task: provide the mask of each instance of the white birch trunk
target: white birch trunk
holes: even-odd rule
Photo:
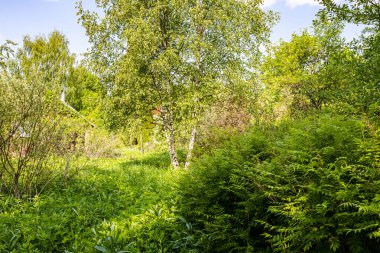
[[[173,124],[172,112],[171,111],[167,112],[166,110],[163,110],[162,115],[164,130],[167,144],[168,144],[169,155],[170,157],[171,163],[174,169],[178,169],[179,168],[179,164],[176,150],[175,145],[174,131]]]
[[[196,127],[193,127],[192,129],[190,138],[189,143],[187,155],[186,160],[185,166],[185,170],[187,170],[190,164],[190,163],[192,156],[194,146],[196,138]]]

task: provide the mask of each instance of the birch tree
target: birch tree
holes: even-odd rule
[[[109,93],[121,118],[141,118],[151,116],[151,110],[159,110],[159,116],[165,135],[172,166],[176,168],[180,167],[177,155],[176,138],[178,125],[186,123],[190,131],[186,168],[188,167],[195,141],[198,121],[221,89],[230,88],[236,85],[245,85],[249,88],[253,86],[254,67],[260,55],[259,48],[268,38],[270,27],[275,19],[273,13],[266,13],[259,8],[260,1],[220,0],[158,0],[154,1],[134,0],[95,0],[102,13],[90,12],[84,9],[80,1],[77,7],[79,18],[85,28],[92,46],[89,55],[95,71],[109,81]]]

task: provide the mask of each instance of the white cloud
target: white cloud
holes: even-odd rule
[[[270,7],[281,1],[285,1],[287,7],[292,8],[292,9],[297,7],[300,6],[306,5],[313,6],[317,6],[319,5],[317,1],[315,0],[264,0],[262,5],[265,9],[266,8]]]
[[[291,8],[295,8],[299,6],[306,5],[313,6],[317,6],[320,4],[314,0],[286,0],[286,5],[290,7]]]

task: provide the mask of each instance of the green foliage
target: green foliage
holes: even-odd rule
[[[4,70],[6,69],[9,61],[9,59],[11,59],[14,54],[14,49],[13,51],[12,46],[14,46],[17,44],[12,41],[8,40],[5,43],[0,45],[0,67]]]
[[[88,157],[95,158],[111,158],[122,157],[125,155],[126,147],[123,142],[120,134],[110,133],[103,129],[98,129],[90,128],[85,131],[84,136],[85,142],[83,148],[83,154]]]
[[[44,82],[49,82],[53,81],[62,85],[67,79],[70,69],[74,62],[75,56],[70,54],[68,47],[68,42],[64,35],[54,30],[48,37],[38,36],[33,40],[28,36],[24,36],[23,46],[17,52],[18,70],[14,73],[23,77],[30,78],[34,78],[36,73],[37,73]]]
[[[261,67],[263,72],[262,79],[265,85],[264,93],[261,99],[265,104],[261,106],[272,107],[273,118],[278,119],[285,116],[295,115],[315,110],[320,110],[324,108],[335,108],[339,105],[346,103],[353,104],[351,100],[357,93],[351,95],[352,87],[349,85],[352,78],[352,73],[346,71],[348,67],[352,68],[352,63],[356,53],[346,45],[340,35],[343,28],[342,22],[334,20],[330,21],[321,18],[314,22],[314,30],[313,35],[306,31],[299,34],[293,34],[290,42],[281,42],[272,48]]]
[[[345,64],[345,70],[351,72],[346,91],[338,98],[346,103],[345,113],[359,109],[359,112],[368,114],[373,118],[378,118],[378,107],[377,103],[380,97],[379,75],[380,57],[380,42],[379,38],[380,24],[378,3],[376,1],[356,0],[335,1],[333,0],[319,0],[325,8],[320,10],[318,16],[323,19],[338,20],[356,24],[364,24],[366,27],[359,38],[353,41],[350,46],[355,52],[354,57],[350,59],[349,64]]]
[[[78,16],[86,31],[92,46],[90,57],[93,68],[102,75],[103,79],[107,80],[111,97],[110,101],[113,125],[123,126],[126,120],[150,120],[153,110],[160,110],[158,116],[165,132],[173,167],[179,167],[175,146],[177,129],[181,126],[196,129],[198,120],[202,118],[204,112],[217,94],[225,87],[251,87],[256,74],[251,67],[257,65],[260,55],[259,47],[266,42],[274,19],[273,13],[264,11],[259,8],[260,1],[217,0],[213,1],[196,1],[160,0],[154,2],[117,0],[119,1],[97,1],[104,14],[102,18],[96,13],[92,13],[83,9],[81,1],[78,5]]]
[[[361,38],[350,43],[345,43],[340,34],[343,28],[342,20],[336,17],[330,20],[324,15],[320,14],[314,22],[314,31],[312,35],[305,31],[298,35],[293,35],[291,42],[281,42],[273,47],[261,68],[263,72],[262,79],[265,85],[262,95],[259,99],[263,117],[271,120],[308,113],[322,110],[334,113],[349,115],[371,114],[372,117],[376,117],[378,108],[377,103],[380,97],[379,82],[379,41],[378,29],[367,29]]]
[[[18,49],[16,54],[12,54],[12,48],[10,48],[10,42],[1,46],[1,51],[5,52],[1,59],[6,59],[7,70],[7,74],[12,76],[31,81],[38,76],[39,80],[49,87],[49,84],[53,83],[57,85],[60,93],[57,98],[63,100],[94,122],[100,125],[103,124],[101,117],[101,112],[102,98],[105,94],[105,88],[102,87],[99,79],[82,65],[74,68],[75,55],[70,53],[68,45],[69,43],[64,35],[55,31],[46,36],[38,36],[33,39],[25,35],[22,46]]]
[[[376,29],[370,30],[362,36],[361,40],[354,44],[361,53],[361,57],[353,61],[352,68],[355,73],[355,76],[352,81],[352,86],[356,96],[352,98],[356,106],[362,107],[367,114],[374,119],[378,119],[378,102],[380,99],[380,35],[379,30],[375,28]]]
[[[0,234],[0,250],[6,252],[55,252],[59,251],[78,252],[301,252],[375,252],[379,245],[379,226],[380,148],[379,131],[361,121],[340,117],[322,116],[307,118],[303,120],[282,122],[278,126],[267,124],[231,138],[217,149],[208,148],[207,153],[186,172],[169,170],[170,160],[166,153],[147,154],[143,156],[137,151],[129,152],[129,159],[82,161],[82,165],[78,164],[78,175],[69,181],[59,180],[42,195],[22,201],[8,196],[1,196],[0,207],[0,223],[4,232]]]
[[[340,19],[352,23],[358,24],[373,25],[379,28],[380,26],[380,11],[378,7],[379,3],[375,1],[361,0],[347,0],[343,1],[329,0],[317,0],[326,8],[319,11],[323,14],[331,15],[335,16]]]
[[[55,99],[57,92],[56,85],[53,83],[46,84],[39,78],[36,75],[34,79],[28,81],[4,75],[0,77],[0,189],[0,193],[4,193],[13,194],[18,197],[28,196],[41,193],[40,192],[53,176],[50,171],[54,166],[51,159],[54,153],[58,138],[60,118],[59,114],[60,108]]]
[[[98,125],[102,125],[102,112],[103,98],[105,95],[105,87],[103,87],[98,77],[93,74],[83,66],[72,68],[68,76],[66,84],[67,84],[66,101],[77,110],[83,114],[91,121]]]
[[[277,126],[268,126],[262,129],[256,128],[244,135],[233,138],[211,154],[205,156],[195,163],[189,173],[182,178],[179,191],[180,195],[180,212],[193,227],[194,245],[200,245],[201,252],[253,251],[264,252],[307,252],[375,252],[380,243],[378,238],[379,222],[379,205],[378,196],[380,177],[378,165],[379,140],[362,122],[338,117],[311,117],[303,120],[285,122]]]
[[[16,54],[10,41],[0,47],[0,252],[311,252],[377,252],[380,247],[380,133],[379,129],[380,107],[379,70],[380,64],[379,7],[372,1],[352,0],[337,4],[332,0],[319,0],[325,7],[315,21],[312,34],[306,31],[293,35],[290,42],[281,42],[272,48],[261,67],[262,92],[258,98],[258,64],[261,57],[260,47],[267,42],[269,30],[276,18],[274,14],[260,9],[261,1],[223,0],[162,0],[154,1],[132,0],[94,0],[103,14],[91,13],[78,4],[78,15],[93,46],[86,60],[94,74],[83,65],[74,68],[75,56],[69,53],[67,38],[58,32],[32,39],[26,36],[22,47]],[[112,129],[120,128],[130,133],[129,144],[136,143],[135,136],[142,147],[160,147],[160,126],[164,131],[169,153],[142,154],[136,149],[127,149],[122,135],[108,132],[102,128],[105,124]],[[191,131],[187,160],[189,162],[196,134],[200,139],[197,150],[198,158],[189,171],[173,171],[168,168],[179,166],[175,144],[184,145]],[[373,25],[357,40],[347,45],[340,36],[344,21]],[[81,115],[80,119],[58,101],[62,91],[61,101],[70,103]],[[247,131],[253,111],[256,126]],[[94,122],[99,128],[89,129],[88,121]],[[93,160],[79,159],[81,153]],[[186,156],[180,152],[180,162]],[[316,112],[320,114],[302,118]],[[339,113],[347,116],[330,116]]]
[[[9,196],[0,196],[0,252],[126,252],[173,252],[173,239],[182,226],[178,221],[175,211],[174,181],[178,175],[167,169],[171,163],[167,154],[150,154],[142,157],[137,150],[129,153],[132,160],[119,159],[81,160],[79,165],[78,175],[69,181],[55,179],[54,187],[47,188],[43,195],[37,196],[23,201]]]

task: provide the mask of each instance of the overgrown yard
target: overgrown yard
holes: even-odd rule
[[[380,138],[378,129],[361,120],[321,115],[294,121],[285,121],[278,125],[269,124],[264,127],[255,127],[217,143],[211,149],[203,148],[188,170],[171,168],[169,153],[156,151],[141,156],[137,150],[130,149],[124,158],[102,159],[71,161],[72,172],[78,166],[78,173],[55,178],[39,196],[18,198],[9,195],[0,197],[0,252],[103,252],[108,253],[134,252],[268,252],[378,252],[380,241],[380,195]],[[181,165],[185,159],[180,156]]]
[[[116,242],[119,246],[118,226],[130,226],[130,232],[134,229],[138,229],[139,223],[150,222],[145,219],[151,215],[167,215],[170,211],[170,206],[166,206],[171,198],[169,195],[172,185],[170,180],[172,171],[168,169],[169,161],[164,154],[150,154],[139,160],[123,159],[103,159],[89,161],[79,170],[79,174],[69,181],[53,185],[41,195],[25,201],[19,200],[10,196],[1,196],[0,207],[0,252],[64,252],[116,252],[123,250],[116,247]],[[133,244],[126,243],[125,249],[132,248]],[[128,240],[127,236],[122,240]]]
[[[20,1],[0,1],[0,17],[4,16],[5,32],[32,28],[33,33],[17,40],[0,38],[0,253],[93,253],[150,253],[252,253],[376,253],[380,252],[380,15],[379,0],[324,0],[288,1],[272,11],[266,0],[199,0],[195,1],[165,0],[93,0],[85,1],[35,0],[33,4],[13,4]],[[76,12],[76,20],[83,28],[89,43],[85,54],[77,54],[64,33],[59,31],[32,37],[44,22],[53,28],[52,17],[56,16],[65,28],[73,15],[62,16],[70,8]],[[275,28],[283,8],[292,7],[291,1],[314,8],[315,16],[304,15],[310,22],[305,28],[277,41]],[[347,34],[354,34],[352,27],[362,31],[350,39]],[[301,11],[294,15],[285,15],[293,20]],[[46,18],[37,23],[35,17]],[[18,26],[24,21],[31,25]],[[5,16],[17,18],[12,22]]]

